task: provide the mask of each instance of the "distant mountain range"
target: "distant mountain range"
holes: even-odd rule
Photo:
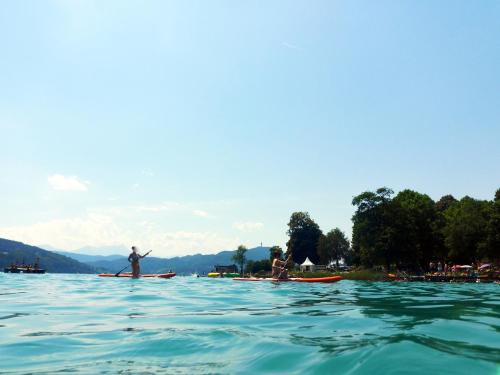
[[[117,272],[129,264],[126,256],[118,255],[96,255],[98,248],[87,248],[93,254],[68,252],[59,250],[51,251],[19,242],[0,238],[0,268],[8,267],[13,263],[25,262],[34,263],[38,257],[40,266],[49,272],[60,273],[80,273]],[[160,273],[171,270],[180,275],[196,272],[203,274],[210,272],[215,265],[226,265],[233,264],[232,257],[235,251],[223,251],[216,254],[210,254],[206,255],[200,254],[169,258],[163,258],[148,256],[141,261],[141,273]],[[259,260],[269,258],[269,247],[257,247],[248,250],[246,256],[248,260]],[[123,253],[124,249],[121,247],[114,249]],[[110,248],[105,249],[109,254]]]
[[[94,255],[99,256],[103,255],[126,254],[130,249],[124,246],[106,246],[98,247],[88,246],[76,249],[69,252],[67,250],[58,248],[48,245],[40,245],[39,247],[44,249],[50,251],[58,253],[69,253],[73,254],[74,253],[88,255]]]
[[[148,256],[141,261],[141,273],[159,273],[171,270],[180,275],[196,272],[203,274],[210,272],[215,265],[227,265],[235,263],[231,259],[235,251],[223,251],[216,254],[211,254],[207,255],[199,254],[170,258],[161,258]],[[128,264],[127,257],[118,255],[99,256],[66,252],[59,252],[59,253],[84,263],[92,267],[101,271],[116,272],[124,267]],[[248,260],[259,260],[269,258],[269,247],[257,247],[248,250],[246,256]]]
[[[124,256],[122,255],[93,255],[80,253],[76,253],[64,251],[61,251],[57,250],[59,251],[54,251],[55,253],[69,257],[83,263],[89,263],[103,261],[113,261],[115,260],[124,258]]]
[[[9,267],[13,263],[20,263],[24,262],[28,264],[34,264],[38,258],[40,268],[44,268],[47,272],[56,273],[96,273],[96,269],[88,264],[82,263],[72,258],[49,251],[33,246],[27,245],[21,242],[13,241],[5,239],[0,239],[0,273],[5,267]]]

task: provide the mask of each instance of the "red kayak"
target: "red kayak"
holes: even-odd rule
[[[308,278],[293,278],[284,279],[280,280],[271,278],[233,278],[233,280],[240,281],[260,281],[283,282],[295,282],[318,283],[331,283],[340,281],[343,278],[340,276],[329,276],[331,277]]]
[[[140,278],[165,278],[167,279],[176,276],[176,273],[171,272],[173,273],[155,274],[142,274],[141,273]],[[122,273],[117,276],[114,274],[109,274],[105,273],[97,275],[100,277],[121,277],[130,278],[132,277],[132,273],[128,272],[126,273]]]

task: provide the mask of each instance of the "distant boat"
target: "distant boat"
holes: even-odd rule
[[[8,267],[4,268],[4,273],[21,273],[40,274],[45,274],[46,270],[38,268],[33,268],[29,266],[10,266],[12,267]]]
[[[39,258],[37,258],[35,263],[33,264],[26,264],[24,260],[21,264],[12,263],[10,267],[8,267],[4,268],[4,273],[20,273],[41,274],[45,274],[45,270],[40,268],[39,267]]]

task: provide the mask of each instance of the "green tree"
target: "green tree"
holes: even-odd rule
[[[283,249],[279,246],[272,246],[269,250],[269,259],[272,261],[274,259],[274,255],[275,253],[279,253],[281,258],[283,253]]]
[[[492,262],[496,262],[500,260],[500,188],[496,192],[494,200],[491,209],[491,213],[487,228],[487,236],[486,243],[481,255],[486,259]]]
[[[330,261],[328,251],[328,246],[325,234],[321,234],[318,240],[317,251],[318,256],[321,264],[329,264]]]
[[[399,217],[400,211],[391,198],[393,192],[390,188],[383,187],[374,192],[364,192],[353,198],[352,204],[357,207],[352,219],[353,223],[353,233],[352,237],[353,243],[354,258],[358,258],[362,265],[369,267],[379,264],[385,264],[388,270],[392,262],[398,258],[398,247],[401,242],[400,236],[403,231],[398,226],[401,221]]]
[[[251,260],[248,260],[246,263],[246,268],[245,266],[247,273],[251,273],[255,272],[253,270],[255,267],[255,261]]]
[[[434,258],[443,262],[447,262],[448,253],[448,249],[445,244],[445,242],[443,230],[446,224],[446,220],[445,213],[451,206],[458,202],[452,195],[445,195],[438,200],[435,205],[436,212],[436,216],[434,221],[432,224],[432,231],[435,243],[434,254]]]
[[[237,264],[239,265],[240,272],[243,277],[244,270],[244,266],[246,262],[246,255],[247,249],[244,245],[240,245],[233,256],[232,255],[232,260]]]
[[[347,265],[351,266],[355,266],[360,264],[360,260],[357,256],[357,254],[354,250],[352,246],[348,249],[348,250],[344,258],[346,266]]]
[[[454,204],[445,211],[445,215],[446,223],[443,229],[445,244],[448,249],[448,257],[455,262],[460,263],[468,263],[478,261],[482,253],[486,247],[487,229],[490,221],[492,202],[477,200],[467,196]]]
[[[317,223],[311,218],[307,212],[294,212],[291,216],[288,226],[287,234],[289,235],[289,239],[287,243],[287,255],[291,254],[295,263],[302,263],[308,257],[315,264],[319,263],[319,257],[317,253],[318,242],[322,233]]]
[[[392,203],[399,212],[399,222],[396,227],[402,232],[398,234],[399,241],[398,245],[397,264],[406,268],[421,269],[425,269],[431,260],[435,258],[435,251],[437,243],[433,228],[437,215],[434,201],[427,195],[406,189],[397,194]]]
[[[257,273],[261,271],[270,272],[271,270],[271,264],[270,260],[266,259],[262,259],[264,260],[254,261],[249,261],[246,266],[247,272],[256,273]]]
[[[443,212],[447,210],[450,207],[457,202],[459,202],[451,195],[446,195],[442,197],[441,197],[439,201],[437,201],[435,205],[438,212]]]
[[[339,260],[345,257],[349,250],[349,241],[343,232],[339,228],[335,228],[329,232],[325,235],[321,235],[318,244],[318,254],[322,263],[324,264],[328,264],[334,260],[338,269],[339,265]]]

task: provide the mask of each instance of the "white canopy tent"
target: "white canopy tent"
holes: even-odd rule
[[[315,267],[314,263],[311,262],[308,257],[307,257],[304,262],[300,265],[300,270],[303,272],[313,272],[315,271]]]

